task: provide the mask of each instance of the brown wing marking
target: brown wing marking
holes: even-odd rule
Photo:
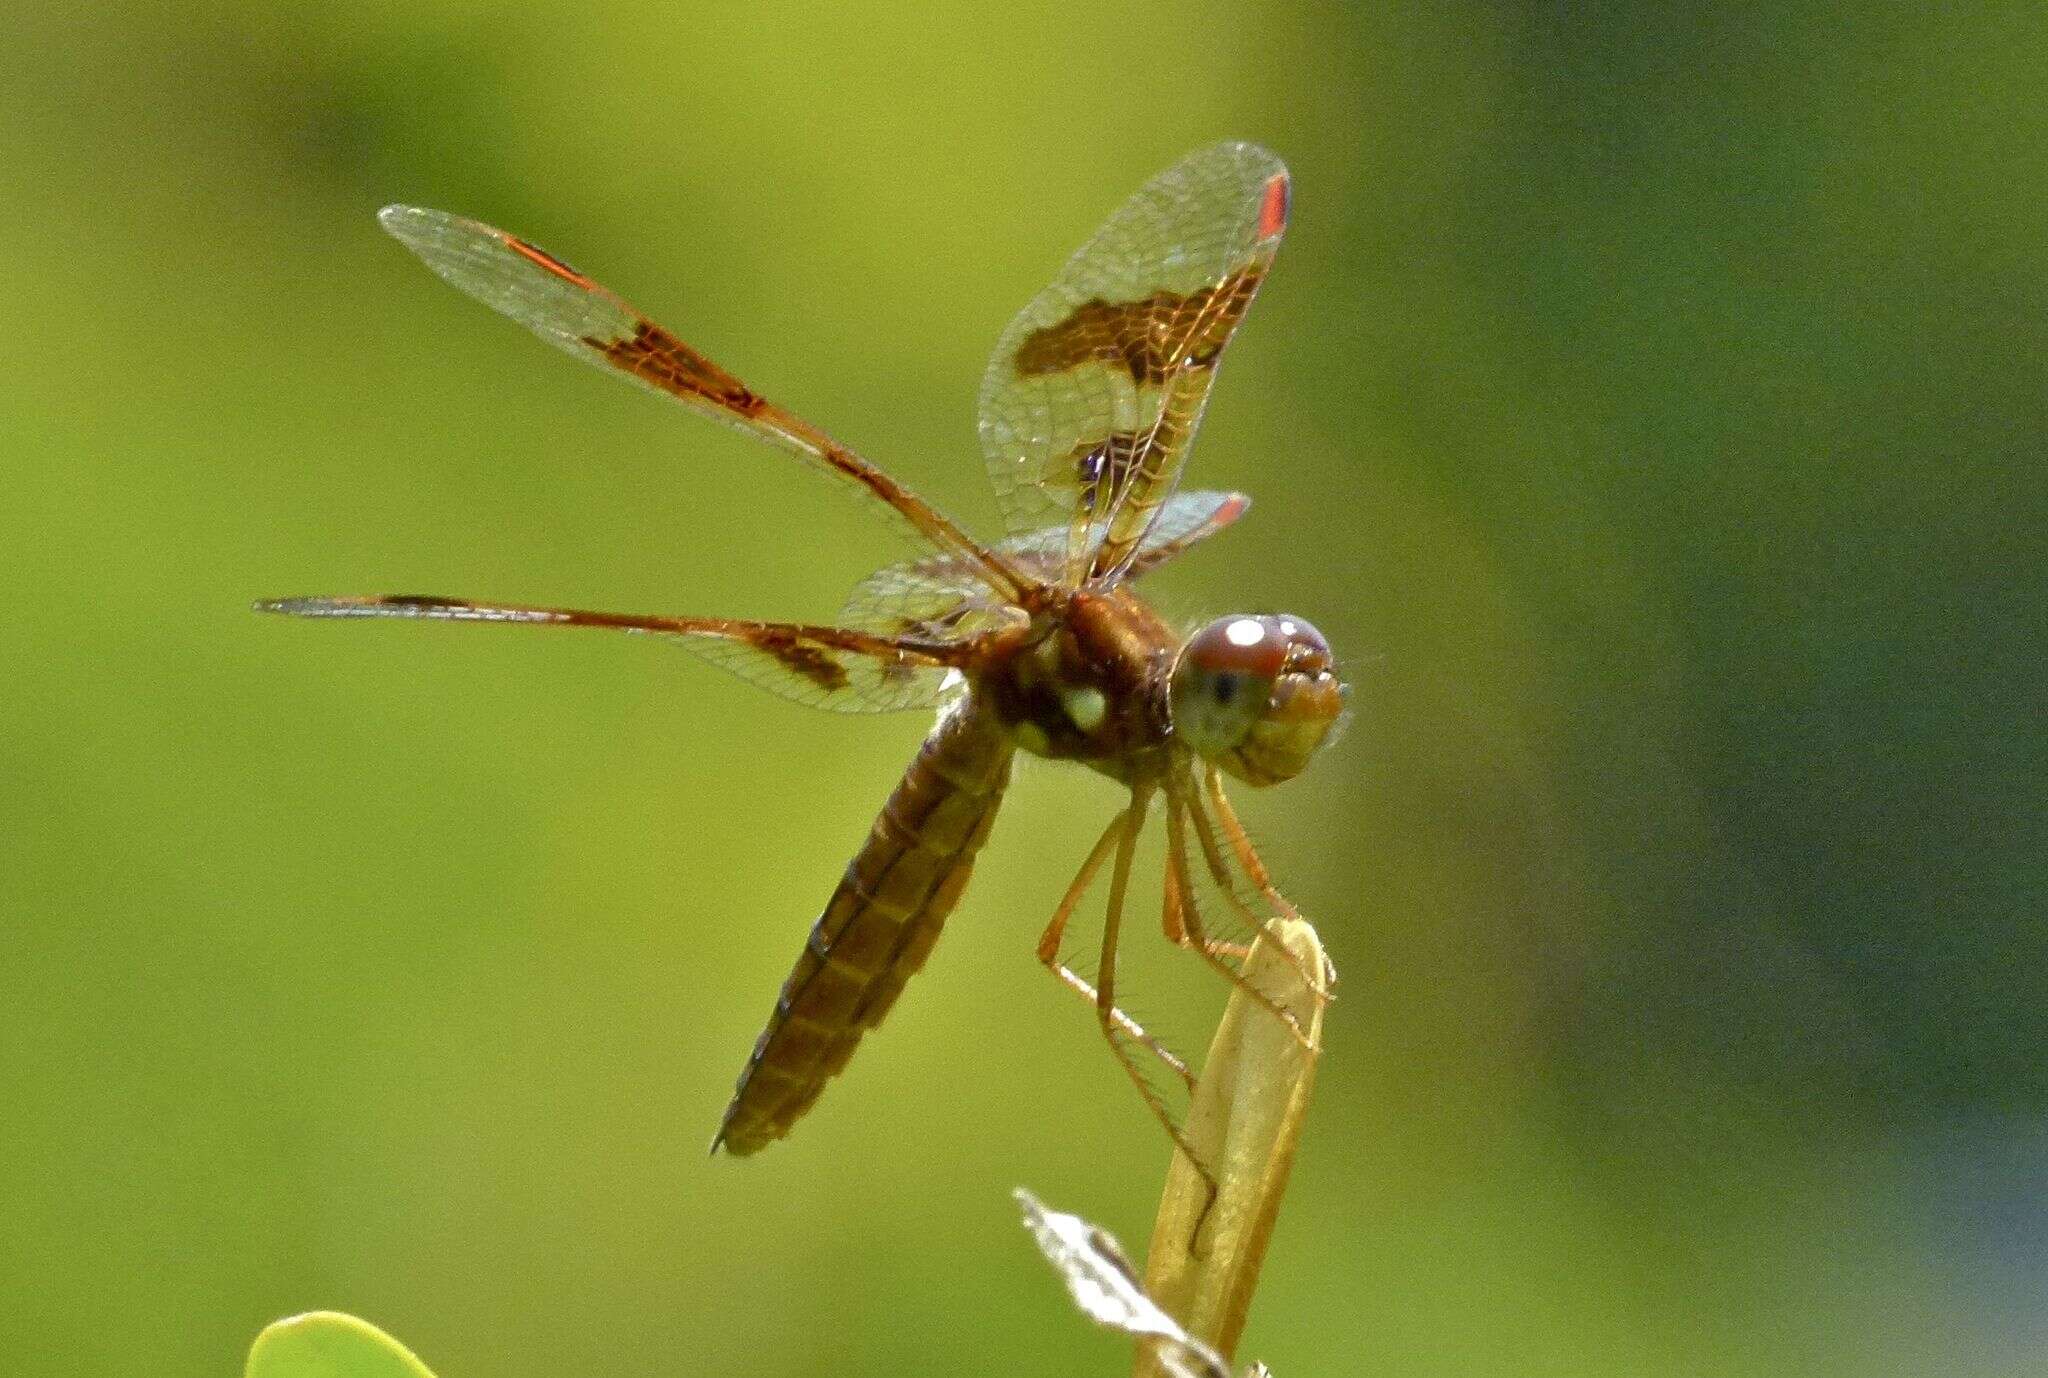
[[[864,489],[895,512],[920,542],[966,557],[999,593],[1017,594],[1027,583],[931,505],[813,425],[758,395],[735,376],[661,327],[636,308],[553,255],[524,240],[481,222],[422,208],[391,205],[379,213],[381,224],[449,284],[522,324],[547,341],[585,361],[614,370],[697,411],[761,437]]]
[[[1027,336],[1016,354],[1015,366],[1021,375],[1046,374],[1116,358],[1136,385],[1159,385],[1184,368],[1210,368],[1244,315],[1265,273],[1262,266],[1244,268],[1212,287],[1186,294],[1158,292],[1136,302],[1108,302],[1097,297],[1081,304],[1070,316]]]
[[[962,649],[940,641],[839,627],[729,619],[646,616],[525,605],[493,604],[428,595],[375,595],[281,599],[257,603],[257,610],[317,618],[380,618],[603,628],[656,635],[672,639],[732,673],[795,701],[841,711],[888,711],[937,705],[945,693],[947,674],[963,663]]]
[[[760,627],[743,642],[830,695],[848,688],[850,677],[845,667],[813,641],[786,627]]]
[[[1006,734],[970,701],[942,718],[893,792],[806,941],[739,1079],[711,1149],[749,1155],[787,1134],[850,1059],[865,1033],[879,1024],[909,979],[923,964],[968,880],[976,856],[987,839],[1009,774],[1012,748]]]
[[[586,337],[584,342],[607,357],[615,367],[662,391],[684,397],[701,399],[735,416],[753,421],[768,405],[737,378],[651,321],[637,321],[632,336],[609,339]]]
[[[1245,314],[1266,272],[1262,264],[1236,272],[1212,289],[1177,300],[1160,293],[1132,307],[1103,307],[1092,328],[1116,332],[1108,342],[1097,346],[1096,361],[1113,350],[1142,396],[1156,397],[1156,414],[1143,430],[1113,431],[1092,447],[1079,442],[1076,475],[1091,527],[1101,530],[1086,574],[1095,577],[1114,575],[1130,563],[1162,501],[1171,494],[1200,420],[1221,352]]]
[[[1289,185],[1285,168],[1272,154],[1251,144],[1224,144],[1200,151],[1154,178],[1121,206],[1005,331],[991,360],[981,391],[981,432],[987,465],[1013,534],[1064,522],[1063,584],[1122,577],[1143,548],[1145,535],[1176,488],[1224,350],[1269,271],[1288,217]]]

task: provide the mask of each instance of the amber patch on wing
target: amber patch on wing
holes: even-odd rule
[[[702,399],[741,416],[753,416],[765,406],[764,400],[751,392],[739,379],[649,320],[639,320],[632,336],[608,340],[586,337],[584,342],[602,354],[617,367],[671,393],[688,398]]]
[[[770,627],[748,633],[740,639],[772,658],[789,670],[830,693],[845,689],[849,683],[849,674],[845,667],[816,644],[786,629]]]
[[[1211,365],[1246,311],[1266,270],[1261,264],[1246,267],[1210,287],[1185,294],[1161,291],[1134,302],[1111,303],[1096,297],[1081,304],[1063,320],[1032,332],[1024,339],[1015,356],[1016,371],[1025,376],[1058,373],[1090,363],[1118,361],[1138,385],[1157,384],[1181,369]]]

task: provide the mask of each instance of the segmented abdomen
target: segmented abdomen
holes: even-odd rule
[[[851,1057],[865,1031],[879,1024],[910,976],[922,965],[967,881],[976,855],[986,839],[1009,774],[1012,744],[990,715],[970,698],[941,719],[892,793],[818,921],[737,1084],[713,1147],[744,1156],[785,1135]]]

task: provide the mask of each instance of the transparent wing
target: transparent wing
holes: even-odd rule
[[[743,679],[797,702],[841,712],[876,712],[934,706],[943,697],[954,660],[944,645],[912,638],[893,638],[849,628],[727,619],[642,616],[548,607],[487,603],[425,595],[295,597],[257,603],[260,611],[315,618],[384,618],[550,626],[595,627],[654,635],[673,640]]]
[[[963,557],[1001,590],[1016,591],[1015,577],[936,509],[819,429],[754,392],[740,380],[608,290],[540,248],[486,224],[434,210],[392,205],[379,213],[381,224],[446,281],[583,361],[615,371],[698,412],[762,438],[870,494],[892,510],[919,542]]]
[[[1023,615],[991,593],[972,567],[958,557],[937,555],[880,569],[855,586],[838,618],[843,625],[882,635],[952,643],[969,639]],[[1175,495],[1164,503],[1129,565],[1128,577],[1136,578],[1231,524],[1247,510],[1251,500],[1243,493],[1198,491]],[[1014,567],[1030,578],[1051,582],[1060,578],[1068,534],[1066,526],[1053,526],[1008,539],[995,548]]]
[[[959,557],[933,556],[917,561],[888,566],[865,577],[850,592],[837,620],[843,625],[877,635],[959,644],[1027,617],[1023,611],[993,596]],[[1037,573],[1034,564],[1020,561],[1018,567],[1028,574]]]
[[[1197,490],[1173,495],[1162,503],[1126,565],[1124,577],[1134,579],[1168,561],[1235,522],[1250,508],[1250,496],[1239,492]],[[1000,549],[1022,554],[1044,548],[1056,572],[1063,555],[1069,528],[1055,527],[1003,544]]]
[[[1152,180],[1123,205],[1012,322],[997,344],[980,393],[980,430],[985,459],[1010,531],[1017,535],[1055,524],[1064,530],[1063,572],[1068,584],[1123,573],[1176,485],[1224,349],[1270,267],[1287,222],[1289,182],[1283,163],[1255,144],[1225,143],[1197,152]]]

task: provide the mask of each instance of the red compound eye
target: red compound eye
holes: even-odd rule
[[[1278,624],[1285,620],[1274,616],[1237,616],[1214,620],[1190,639],[1184,651],[1190,665],[1207,674],[1236,674],[1270,681],[1279,674],[1287,658],[1290,639]]]
[[[1277,614],[1233,616],[1217,619],[1200,630],[1186,645],[1190,665],[1204,672],[1234,674],[1270,680],[1288,671],[1316,675],[1332,668],[1332,656],[1328,643],[1314,626],[1299,618]]]
[[[1311,624],[1289,615],[1235,615],[1210,622],[1187,641],[1171,675],[1169,705],[1174,733],[1193,750],[1249,784],[1266,785],[1296,776],[1323,742],[1342,709],[1344,688],[1334,675],[1329,644]]]

